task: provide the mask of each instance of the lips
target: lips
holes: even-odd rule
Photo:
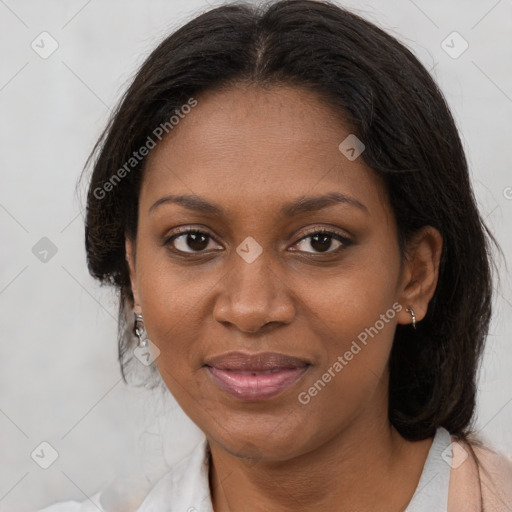
[[[284,354],[271,352],[252,354],[240,352],[232,352],[206,359],[205,366],[217,386],[222,390],[239,399],[246,400],[260,400],[273,397],[295,384],[309,368],[310,364],[307,360]]]

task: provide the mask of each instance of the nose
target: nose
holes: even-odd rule
[[[234,261],[225,262],[228,269],[222,281],[222,291],[217,298],[213,312],[215,320],[226,325],[232,325],[246,333],[256,333],[265,329],[270,325],[289,324],[294,319],[295,311],[291,291],[284,281],[284,277],[280,275],[278,270],[269,264],[269,259],[264,251],[257,259],[249,264],[236,253],[232,256]]]

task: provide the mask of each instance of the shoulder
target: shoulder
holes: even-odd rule
[[[452,438],[453,457],[450,475],[449,498],[448,512],[480,512],[482,503],[485,510],[490,510],[494,512],[510,512],[512,508],[512,459],[496,450],[484,440],[473,436],[469,441],[460,441]]]
[[[82,502],[71,501],[56,503],[37,512],[96,512],[100,510],[104,512],[148,512],[156,510],[163,510],[169,503],[173,503],[173,510],[193,510],[202,511],[207,507],[209,494],[207,462],[206,437],[192,451],[152,482],[140,478],[132,479],[121,478],[116,480],[111,485]]]
[[[481,464],[480,476],[482,487],[482,494],[485,507],[486,503],[491,510],[509,512],[512,510],[512,459],[501,453],[485,446],[476,446],[475,452]]]
[[[66,501],[55,503],[36,512],[98,512],[98,510],[105,512],[135,512],[149,491],[147,479],[143,478],[125,477],[116,477],[109,485],[83,501]]]
[[[38,512],[97,512],[99,507],[95,504],[100,502],[100,498],[101,492],[98,492],[88,500],[82,502],[74,501],[68,501],[56,503],[44,508],[37,511]]]

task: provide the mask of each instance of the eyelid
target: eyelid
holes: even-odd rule
[[[338,229],[334,227],[319,226],[315,226],[304,231],[299,241],[301,240],[309,235],[319,233],[335,234],[348,241],[352,241],[350,237],[347,233],[343,232]]]
[[[212,239],[216,240],[216,236],[212,234],[211,230],[204,226],[200,225],[188,224],[189,225],[179,226],[167,231],[165,235],[163,236],[164,240],[168,240],[177,235],[182,234],[186,234],[190,232],[202,232],[209,235]]]

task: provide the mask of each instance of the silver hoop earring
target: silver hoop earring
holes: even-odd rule
[[[411,306],[410,308],[406,308],[406,311],[409,312],[412,318],[412,325],[415,330],[416,328],[416,316]]]
[[[135,319],[134,331],[139,340],[139,347],[143,348],[148,346],[148,341],[146,332],[144,327],[142,314],[135,312],[134,311]]]

